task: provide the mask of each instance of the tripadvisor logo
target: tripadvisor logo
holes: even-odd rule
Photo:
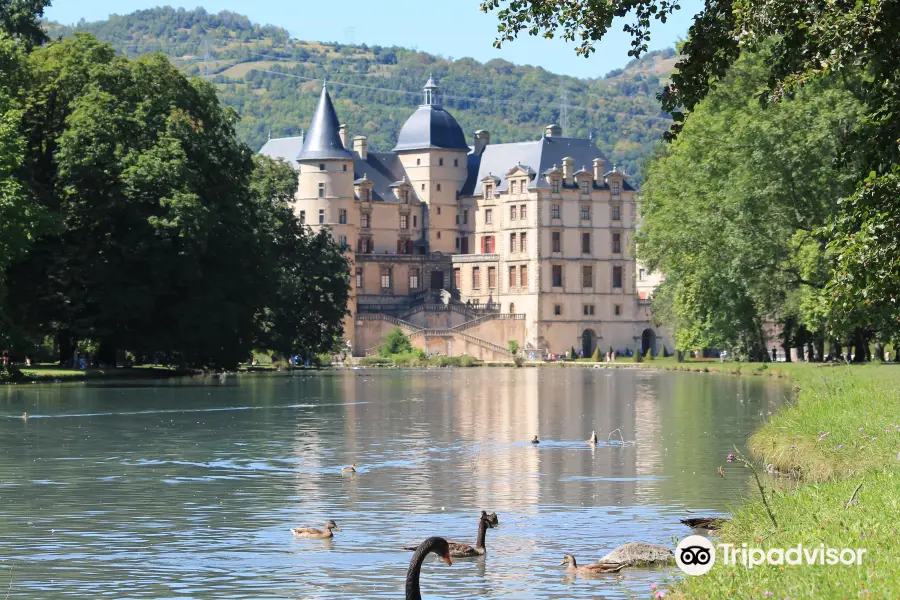
[[[682,571],[688,575],[696,576],[706,574],[712,567],[715,561],[715,548],[708,538],[698,535],[691,535],[681,540],[676,548],[675,555],[676,564]]]
[[[741,565],[750,569],[765,565],[779,566],[812,565],[834,566],[839,565],[861,565],[866,549],[838,548],[827,547],[823,544],[812,547],[806,547],[801,544],[790,548],[771,548],[767,550],[742,544],[739,548],[732,544],[718,544],[715,548],[709,539],[698,535],[693,535],[685,538],[677,545],[675,553],[676,564],[685,574],[694,576],[706,574],[712,567],[716,560],[716,547],[720,552],[720,559],[723,565]]]

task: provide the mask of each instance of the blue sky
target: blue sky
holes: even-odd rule
[[[306,40],[331,41],[403,46],[452,58],[472,57],[483,62],[496,58],[502,58],[518,64],[529,64],[543,67],[553,72],[582,77],[601,77],[609,71],[624,66],[628,61],[629,37],[621,31],[622,22],[615,24],[613,30],[590,58],[576,57],[573,45],[558,40],[524,37],[498,50],[491,47],[496,31],[496,16],[478,11],[479,0],[454,0],[439,2],[432,0],[255,0],[251,2],[235,0],[204,0],[157,2],[150,0],[55,0],[45,13],[47,18],[71,25],[83,17],[89,21],[103,20],[111,13],[123,14],[164,4],[190,9],[201,5],[209,12],[228,10],[247,15],[254,22],[275,24],[288,30],[293,37]],[[673,45],[676,40],[685,36],[694,14],[702,8],[701,0],[684,0],[680,11],[664,25],[655,23],[650,49],[660,49]]]

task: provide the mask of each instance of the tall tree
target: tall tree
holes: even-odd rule
[[[46,7],[50,5],[50,0],[0,0],[0,33],[4,33],[19,41],[28,49],[41,44],[47,41],[47,36],[41,26],[40,19]]]
[[[655,300],[655,308],[676,328],[679,350],[701,347],[737,348],[758,361],[767,355],[761,324],[772,315],[794,325],[786,333],[805,327],[821,339],[826,332],[817,311],[829,274],[825,242],[816,232],[838,212],[840,199],[854,188],[855,168],[836,162],[847,132],[861,118],[862,108],[842,85],[834,81],[813,82],[792,98],[764,110],[755,96],[767,81],[768,48],[758,53],[746,53],[707,98],[697,106],[677,140],[664,148],[649,164],[641,202],[642,224],[636,239],[639,255],[650,267],[666,273],[665,289]]]

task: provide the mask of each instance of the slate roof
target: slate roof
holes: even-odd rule
[[[304,136],[300,136],[269,139],[260,150],[259,153],[274,159],[280,159],[290,163],[292,166],[296,166],[296,159],[302,149]]]
[[[354,167],[354,179],[360,179],[365,175],[372,184],[373,201],[399,202],[391,190],[391,185],[400,180],[406,175],[398,155],[391,152],[384,153],[368,152],[366,160],[362,160],[359,156],[355,154]]]
[[[470,148],[461,127],[452,115],[438,105],[421,105],[409,118],[400,130],[394,151],[432,149],[464,150],[468,152]]]
[[[354,154],[343,146],[339,131],[340,124],[326,87],[324,84],[319,101],[315,110],[301,150],[296,160],[316,160],[339,159],[346,160],[353,159]]]
[[[600,158],[608,165],[608,161],[590,139],[555,137],[544,137],[537,141],[488,145],[480,156],[469,155],[469,176],[460,193],[465,196],[482,195],[481,180],[490,173],[507,173],[519,163],[530,167],[539,173],[544,173],[555,165],[560,166],[564,157],[572,157],[575,164],[589,165],[593,163],[594,158]],[[529,189],[550,187],[543,177],[536,177],[527,185]],[[507,191],[508,180],[503,178],[496,191]],[[632,189],[626,181],[623,188],[627,190]],[[607,187],[602,181],[597,187]]]

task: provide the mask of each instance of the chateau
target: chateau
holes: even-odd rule
[[[537,141],[491,144],[489,131],[477,130],[471,146],[456,119],[438,104],[438,88],[430,78],[423,89],[424,101],[403,126],[391,152],[369,152],[365,136],[349,137],[324,86],[306,136],[270,139],[259,152],[291,163],[299,173],[295,210],[301,221],[314,228],[328,227],[352,259],[352,295],[344,335],[358,357],[374,350],[393,326],[403,327],[418,347],[444,355],[467,354],[488,360],[509,360],[508,342],[515,339],[528,355],[562,354],[571,347],[589,357],[597,347],[603,355],[610,347],[620,352],[638,347],[662,353],[663,340],[650,321],[648,289],[639,290],[631,243],[636,217],[635,192],[624,173],[609,165],[592,140],[563,137],[560,126],[549,125]]]

